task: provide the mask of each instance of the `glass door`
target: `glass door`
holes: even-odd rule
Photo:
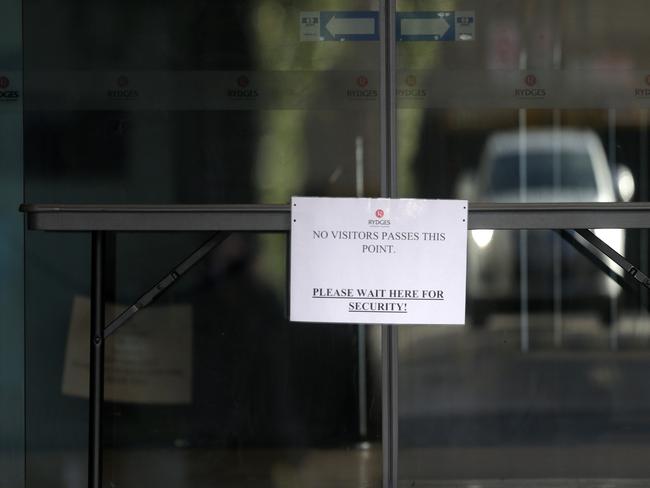
[[[74,1],[24,0],[26,201],[89,204],[284,204],[293,195],[378,196],[380,192],[379,81],[379,3],[375,0],[304,0],[162,1]],[[370,366],[379,364],[379,352],[365,345],[379,330],[372,327],[288,324],[286,305],[286,236],[235,233],[166,295],[107,340],[104,430],[104,486],[377,486],[381,481],[381,407],[379,383]],[[86,487],[89,236],[35,232],[27,234],[27,483],[29,487]],[[135,234],[121,234],[108,244],[115,264],[110,270],[108,320],[133,301],[209,236],[202,234]]]
[[[22,53],[20,23],[20,1],[9,0],[1,2],[2,14],[0,18],[0,309],[2,313],[0,320],[0,419],[0,474],[0,488],[24,488],[24,349],[23,326],[24,299],[23,276],[23,227],[22,216],[15,211],[23,200],[22,124]]]
[[[402,328],[399,334],[399,481],[405,486],[477,487],[644,486],[650,474],[647,464],[650,397],[642,372],[649,360],[648,290],[621,287],[579,251],[570,241],[554,231],[472,230],[468,244],[467,325],[463,328]],[[516,203],[648,201],[648,98],[650,78],[644,42],[649,5],[643,2],[569,1],[397,1],[397,24],[403,35],[397,39],[399,190],[400,197],[467,198],[474,202]],[[598,229],[595,234],[640,267],[648,269],[648,230]],[[606,267],[621,273],[613,263],[606,261]]]

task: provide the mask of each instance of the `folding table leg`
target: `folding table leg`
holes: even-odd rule
[[[105,292],[104,285],[105,275],[104,265],[106,248],[106,233],[101,231],[92,231],[91,294],[91,320],[90,343],[90,390],[89,394],[90,404],[89,411],[88,482],[89,488],[100,488],[102,484],[102,428],[101,421],[102,415],[104,368],[104,320]]]

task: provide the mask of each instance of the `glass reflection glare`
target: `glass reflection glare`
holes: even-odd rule
[[[635,192],[636,188],[634,177],[631,171],[627,166],[623,165],[618,165],[617,170],[617,181],[618,191],[621,198],[624,202],[629,202],[632,198]]]
[[[489,229],[477,229],[471,231],[471,235],[473,240],[479,248],[484,248],[488,246],[492,240],[494,231]]]

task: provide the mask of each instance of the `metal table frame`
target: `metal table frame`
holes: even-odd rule
[[[23,204],[21,209],[26,215],[28,229],[59,232],[90,232],[92,237],[91,275],[90,394],[88,473],[88,487],[99,488],[102,484],[102,415],[104,372],[104,345],[106,337],[114,332],[139,310],[149,304],[175,282],[197,262],[215,248],[232,232],[259,232],[290,233],[290,205],[178,205],[174,206],[112,205],[67,205]],[[640,284],[650,287],[649,278],[586,229],[605,228],[650,228],[650,203],[508,204],[489,204],[469,203],[468,228],[507,230],[548,229],[562,231],[578,228],[577,234],[599,251],[612,259]],[[106,240],[111,233],[162,232],[189,232],[210,231],[217,232],[107,326],[104,320]],[[395,487],[397,483],[397,436],[398,428],[397,405],[397,346],[395,326],[386,326],[382,335],[382,407],[383,487]]]
[[[23,204],[20,209],[27,214],[27,221],[30,229],[57,231],[160,232],[221,231],[254,232],[290,232],[290,205],[119,205]],[[526,203],[469,203],[469,229],[564,229],[587,228],[650,228],[650,203]]]

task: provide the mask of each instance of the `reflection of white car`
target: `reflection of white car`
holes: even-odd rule
[[[485,146],[471,196],[474,201],[495,202],[613,202],[617,200],[617,189],[604,149],[597,135],[591,131],[531,129],[524,134],[515,131],[496,133],[489,138]],[[595,310],[609,323],[610,299],[617,298],[621,288],[564,241],[559,247],[554,244],[555,233],[548,231],[528,231],[528,298],[532,308],[552,303],[558,274],[561,278],[562,307]],[[520,243],[517,232],[484,230],[472,230],[469,246],[468,282],[471,314],[475,323],[480,324],[488,314],[504,309],[516,309],[520,298]],[[618,252],[623,253],[625,245],[624,231],[619,229],[598,229],[596,234]]]

